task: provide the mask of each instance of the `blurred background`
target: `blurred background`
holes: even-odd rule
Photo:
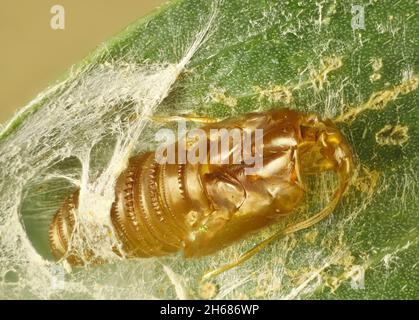
[[[23,106],[59,77],[73,64],[78,62],[92,51],[102,42],[119,32],[132,22],[145,15],[168,0],[35,0],[1,0],[0,7],[0,126],[14,115],[17,109]],[[51,18],[55,15],[50,12],[53,5],[60,5],[64,7],[65,13],[65,30],[53,30],[50,25]]]

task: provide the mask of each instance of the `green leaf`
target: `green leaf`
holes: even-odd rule
[[[7,297],[120,298],[175,298],[184,295],[192,298],[389,299],[417,299],[419,290],[418,203],[417,197],[418,147],[418,33],[417,4],[410,0],[392,1],[359,1],[365,11],[365,29],[354,30],[351,25],[354,15],[351,1],[238,1],[178,0],[132,25],[71,70],[62,80],[21,111],[0,133],[0,213],[0,277],[1,295]],[[309,229],[277,241],[252,259],[204,284],[199,281],[202,273],[234,260],[256,243],[267,237],[281,226],[276,226],[215,255],[195,260],[185,260],[181,257],[141,261],[123,261],[94,268],[81,268],[66,274],[64,288],[57,291],[50,284],[53,265],[40,257],[49,257],[46,242],[48,222],[64,196],[74,189],[61,175],[80,176],[80,162],[92,151],[92,174],[105,167],[112,152],[118,130],[126,133],[136,125],[146,122],[130,118],[132,110],[139,110],[140,115],[193,113],[217,117],[228,117],[251,111],[285,107],[319,114],[334,119],[349,140],[357,161],[357,173],[346,196],[330,218]],[[284,223],[300,219],[327,202],[334,180],[325,176],[313,182],[304,207]],[[137,139],[136,151],[153,148],[153,135],[157,127],[148,124]]]

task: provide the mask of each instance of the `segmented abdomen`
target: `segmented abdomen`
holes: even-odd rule
[[[193,224],[190,220],[190,213],[199,213],[200,216],[209,209],[209,203],[201,181],[200,167],[196,165],[174,164],[158,164],[155,160],[154,152],[149,152],[132,157],[126,170],[121,174],[116,183],[115,192],[115,199],[110,214],[111,220],[118,238],[122,244],[124,252],[128,257],[142,257],[163,256],[180,250],[184,245]],[[69,240],[74,228],[74,209],[78,204],[78,191],[65,201],[55,215],[50,227],[50,247],[55,257],[60,258],[67,252]],[[68,261],[73,264],[80,264],[76,256]]]

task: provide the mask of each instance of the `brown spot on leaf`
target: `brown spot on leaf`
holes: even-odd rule
[[[217,294],[218,293],[218,289],[217,285],[211,282],[206,282],[200,285],[200,297],[204,299],[210,299],[214,298]]]
[[[398,124],[396,125],[390,125],[388,124],[376,133],[375,137],[378,144],[383,145],[401,145],[405,143],[409,138],[408,131],[408,127],[406,126],[402,126]]]

